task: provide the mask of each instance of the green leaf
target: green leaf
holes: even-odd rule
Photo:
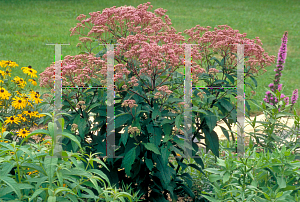
[[[59,192],[66,191],[69,193],[76,195],[71,189],[64,187],[60,187],[56,189],[55,188],[54,195],[57,195]]]
[[[150,170],[152,171],[153,167],[153,163],[151,159],[146,158],[145,161],[146,165],[149,169]]]
[[[180,129],[180,125],[182,121],[182,114],[178,115],[175,119],[175,126],[178,128],[176,129]]]
[[[154,110],[152,115],[152,119],[155,120],[157,117],[158,115],[160,118],[161,114],[161,111],[160,113],[159,108],[157,103],[155,103],[154,106]]]
[[[71,134],[66,132],[62,132],[62,134],[61,135],[68,138],[74,142],[81,148],[82,148],[80,144],[80,143],[75,136]]]
[[[204,164],[202,160],[202,158],[193,158],[197,164],[201,166],[202,168],[203,170],[204,168]],[[198,156],[197,155],[197,157],[198,157]]]
[[[11,187],[12,190],[16,193],[19,198],[21,198],[21,193],[18,183],[13,179],[9,177],[0,175],[0,180],[5,182],[9,187]]]
[[[224,75],[228,78],[233,85],[234,85],[235,82],[233,77],[230,75],[225,73]]]
[[[110,182],[106,174],[101,171],[102,170],[95,169],[91,169],[87,171],[98,175],[108,183],[110,184]]]
[[[257,82],[255,78],[251,76],[250,77],[254,83],[255,85],[256,88],[257,86]]]
[[[164,189],[167,189],[169,184],[171,180],[171,174],[169,169],[172,169],[167,165],[163,164],[163,160],[161,156],[158,156],[156,159],[157,166],[156,164],[156,166],[159,172],[157,173],[160,177],[162,182],[162,185]]]
[[[159,155],[161,155],[161,154],[156,146],[152,143],[141,143],[147,148],[145,149],[150,150]]]
[[[5,176],[6,174],[7,176],[8,172],[9,174],[12,169],[16,164],[16,163],[15,161],[12,165],[11,162],[5,162],[0,164],[2,164],[2,169],[0,173],[0,174]]]
[[[219,125],[219,126],[221,129],[225,137],[230,141],[228,132],[224,127]]]
[[[284,178],[283,177],[282,175],[281,177],[277,177],[277,182],[279,186],[279,188],[286,188],[286,182]]]
[[[25,163],[27,162],[23,163],[22,162],[21,166],[26,168],[30,168],[36,170],[40,173],[43,173],[45,176],[46,174],[42,168],[42,167],[37,165],[34,163]]]
[[[44,191],[46,190],[44,189],[40,188],[42,189],[37,189],[33,194],[31,198],[30,197],[29,202],[33,200],[33,199]]]
[[[223,98],[218,101],[228,112],[232,110],[233,108],[232,104],[225,98]]]
[[[122,134],[121,135],[121,140],[125,147],[126,143],[127,145],[128,135],[129,137],[128,130],[128,125],[127,128],[126,126],[124,130],[126,131]]]
[[[223,176],[223,183],[225,183],[229,180],[230,176],[230,175],[227,171]]]
[[[125,171],[127,175],[127,176],[131,176],[130,172],[131,170],[132,164],[134,163],[136,155],[136,147],[134,147],[131,149],[126,153],[124,159],[123,157],[122,165],[125,169]]]
[[[56,202],[56,196],[49,196],[47,202]]]
[[[204,118],[208,127],[209,127],[209,130],[210,132],[213,131],[214,127],[216,126],[217,120],[217,119],[216,115],[209,111],[207,111],[208,115]]]
[[[50,122],[48,124],[48,129],[50,134],[49,134],[52,139],[54,139],[54,123]]]
[[[212,131],[210,132],[206,129],[208,128],[204,128],[202,129],[204,133],[206,138],[209,142],[209,147],[215,156],[219,157],[219,142],[218,135],[214,132],[216,131]]]
[[[52,156],[47,155],[44,160],[44,167],[46,172],[49,179],[49,183],[52,183],[52,179],[54,175],[56,169],[54,168],[57,166],[58,158],[56,158]]]
[[[163,126],[163,130],[165,135],[171,135],[172,128],[171,124],[164,124]]]

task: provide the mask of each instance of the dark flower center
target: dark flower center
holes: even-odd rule
[[[22,100],[18,100],[19,103],[22,103]]]
[[[5,92],[3,91],[5,90],[1,89],[1,93]]]
[[[22,131],[23,134],[26,134],[26,131]]]
[[[29,65],[28,68],[31,69],[33,67]]]
[[[12,121],[15,119],[12,117],[9,119]]]
[[[31,111],[28,111],[28,113],[31,113]]]

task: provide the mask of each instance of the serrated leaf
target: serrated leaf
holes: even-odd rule
[[[146,165],[149,169],[150,170],[152,171],[153,167],[153,163],[151,159],[146,158],[145,161]]]
[[[206,138],[209,142],[209,147],[215,156],[219,157],[219,140],[218,136],[215,131],[213,131],[209,132],[206,128],[204,128],[202,129],[204,133]]]
[[[132,165],[134,162],[136,155],[136,147],[134,147],[131,149],[126,153],[124,159],[123,157],[122,165],[125,169],[125,171],[127,175],[127,176],[131,176],[130,173]]]
[[[181,114],[179,115],[175,118],[175,126],[178,128],[176,129],[180,129],[180,124],[182,120],[182,115]]]
[[[145,149],[150,150],[159,155],[161,155],[161,154],[156,146],[152,143],[141,143],[147,148]]]
[[[172,127],[170,124],[164,124],[163,126],[163,130],[165,135],[171,135]]]
[[[214,127],[215,127],[217,122],[217,118],[216,115],[209,111],[206,112],[208,112],[208,116],[207,114],[204,118],[206,122],[206,124],[209,128],[209,132],[213,131]]]

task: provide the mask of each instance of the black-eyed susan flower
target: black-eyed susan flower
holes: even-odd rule
[[[9,66],[15,68],[13,67],[19,66],[16,62],[10,61],[10,62]]]
[[[20,121],[26,122],[28,120],[23,116],[21,115],[23,114],[19,114],[17,115]]]
[[[10,78],[11,76],[11,72],[10,74],[11,70],[10,69],[6,69],[8,70],[4,71],[4,76],[7,76],[7,74]]]
[[[27,115],[31,118],[34,114],[32,111],[28,110],[29,111],[24,111],[23,114]]]
[[[0,88],[0,99],[7,99],[8,100],[11,95],[8,91],[5,91],[7,90],[1,87]]]
[[[5,78],[5,71],[0,70],[0,75]]]
[[[14,116],[12,116],[8,117],[5,121],[5,124],[12,123],[10,124],[14,123],[18,124],[20,122],[19,118],[18,118]]]
[[[11,99],[15,100],[12,102],[12,106],[16,109],[22,109],[26,107],[26,103],[27,103],[25,99],[24,98],[16,97]]]
[[[40,99],[40,95],[39,92],[37,92],[31,91],[29,95],[30,96],[30,100],[31,100],[35,102],[37,104],[42,102],[42,99]]]
[[[37,74],[37,71],[31,68],[33,67],[29,66],[28,67],[24,67],[20,68],[24,71],[23,72],[31,76],[31,79],[33,77],[37,77],[36,72]]]
[[[18,84],[19,87],[24,88],[27,83],[26,82],[24,79],[20,78],[20,79],[17,84]]]
[[[38,111],[34,111],[36,112],[33,112],[33,116],[39,118],[43,117],[44,116],[46,115],[42,114],[38,114]]]
[[[37,81],[36,83],[35,79],[30,79],[27,81],[31,82],[35,87],[37,85]]]
[[[11,81],[17,84],[19,87],[24,88],[27,83],[26,82],[24,79],[20,78],[17,76],[16,77],[15,76],[13,80],[11,80]]]
[[[24,128],[25,129],[21,129],[17,134],[18,136],[23,138],[27,137],[30,133],[30,131],[29,131]]]

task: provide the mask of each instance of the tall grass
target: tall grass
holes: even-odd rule
[[[288,31],[288,46],[287,57],[281,81],[284,87],[283,91],[285,95],[291,96],[293,90],[297,88],[300,89],[300,76],[299,59],[300,51],[299,46],[300,32],[297,24],[300,18],[300,2],[296,0],[263,0],[254,0],[250,1],[242,0],[238,1],[230,0],[226,1],[218,0],[203,0],[177,1],[173,0],[163,1],[156,1],[150,1],[153,6],[152,12],[157,8],[161,7],[168,10],[167,14],[171,18],[173,25],[176,30],[181,32],[197,25],[215,27],[226,24],[242,33],[247,33],[247,38],[253,39],[258,36],[262,41],[264,50],[270,54],[277,56],[281,43],[281,39],[284,31]],[[18,0],[9,0],[11,1],[0,0],[1,14],[0,39],[0,60],[11,60],[17,62],[21,67],[30,65],[40,73],[54,61],[54,46],[46,45],[52,43],[71,44],[67,46],[62,46],[62,55],[63,59],[67,55],[76,55],[81,51],[75,46],[79,43],[78,35],[70,37],[70,33],[69,29],[75,27],[77,22],[76,17],[80,14],[85,14],[89,17],[89,13],[103,10],[108,7],[130,5],[136,7],[140,4],[145,3],[145,1],[130,0],[123,1],[119,0],[111,1],[87,0],[47,0],[42,1]],[[257,95],[253,98],[260,102],[264,98],[265,89],[274,77],[274,70],[275,63],[271,66],[267,67],[268,72],[257,78],[258,83]],[[46,90],[37,86],[34,90],[43,92]],[[252,114],[261,113],[252,105],[253,109]],[[295,106],[300,113],[300,101]],[[22,74],[20,67],[16,74]],[[187,38],[187,35],[183,34]]]

